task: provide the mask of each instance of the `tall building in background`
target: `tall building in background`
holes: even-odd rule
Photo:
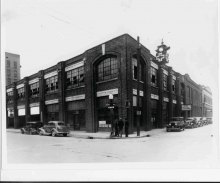
[[[201,86],[202,90],[202,106],[203,110],[202,111],[202,115],[206,117],[212,117],[212,94],[211,89],[207,86]]]
[[[5,52],[6,70],[6,86],[11,84],[12,83],[17,81],[20,80],[20,55],[11,53]]]

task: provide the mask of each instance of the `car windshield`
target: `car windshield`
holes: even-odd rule
[[[64,123],[62,122],[58,122],[59,127],[60,126],[64,126]]]
[[[27,123],[27,126],[30,127],[35,127],[36,125],[36,123]]]

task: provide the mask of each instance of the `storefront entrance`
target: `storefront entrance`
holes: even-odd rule
[[[46,123],[48,123],[50,121],[58,121],[59,119],[59,105],[57,104],[51,104],[46,106],[47,108],[47,117],[46,120],[47,118]]]
[[[75,110],[73,111],[68,111],[68,123],[67,123],[70,128],[70,129],[75,130],[85,130],[85,110]]]
[[[158,101],[156,100],[151,99],[151,123],[153,128],[158,128],[159,127],[158,120]]]

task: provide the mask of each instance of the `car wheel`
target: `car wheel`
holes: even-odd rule
[[[68,135],[65,133],[62,135],[65,137]]]
[[[168,129],[165,130],[168,132],[170,132],[170,130]]]
[[[24,130],[21,130],[21,134],[24,134]]]
[[[53,138],[54,137],[56,136],[56,132],[54,130],[52,133]]]

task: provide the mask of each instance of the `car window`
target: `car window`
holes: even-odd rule
[[[65,124],[61,122],[59,122],[59,123],[57,124],[61,126]]]

